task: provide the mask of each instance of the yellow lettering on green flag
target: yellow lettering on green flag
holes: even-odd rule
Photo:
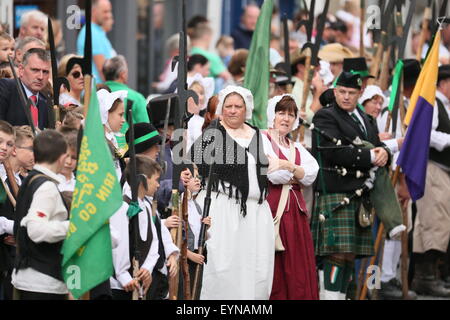
[[[63,262],[62,260],[63,276],[69,290],[76,299],[91,289],[110,278],[113,273],[112,250],[109,223],[109,219],[120,207],[122,203],[121,189],[116,174],[111,154],[105,139],[103,126],[101,121],[97,96],[94,92],[91,97],[82,140],[80,154],[77,166],[77,179],[72,201],[70,216],[70,226],[68,234],[62,248]]]

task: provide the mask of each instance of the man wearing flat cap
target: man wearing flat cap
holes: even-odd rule
[[[354,260],[374,255],[373,240],[370,225],[361,221],[361,215],[371,211],[372,205],[367,191],[361,194],[355,192],[363,187],[371,173],[375,172],[376,167],[381,168],[387,166],[390,156],[386,146],[379,141],[377,125],[361,110],[357,106],[358,100],[362,93],[362,80],[359,74],[344,72],[338,78],[334,92],[336,98],[329,108],[322,109],[315,114],[313,121],[314,126],[342,142],[339,146],[314,132],[313,137],[313,153],[318,161],[321,168],[316,189],[317,194],[316,205],[312,218],[312,232],[315,244],[315,254],[320,257],[321,273],[321,298],[327,300],[341,300],[345,299],[349,283],[354,272]],[[336,210],[342,203],[346,204]]]
[[[450,277],[442,280],[437,278],[436,273],[439,259],[442,259],[447,252],[450,239],[450,203],[448,195],[450,190],[450,65],[443,65],[439,69],[436,97],[436,104],[434,108],[430,146],[430,151],[427,171],[425,192],[424,197],[416,202],[417,208],[417,213],[415,221],[413,239],[413,251],[415,255],[415,273],[411,288],[419,294],[434,296],[450,297]],[[449,270],[446,270],[447,275]]]

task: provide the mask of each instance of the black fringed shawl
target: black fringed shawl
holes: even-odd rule
[[[219,124],[217,130],[215,120],[211,124],[203,133],[192,146],[190,155],[192,160],[198,167],[199,173],[202,177],[202,186],[206,186],[206,179],[208,178],[210,165],[215,158],[214,174],[216,175],[212,188],[213,191],[218,192],[220,184],[227,193],[230,199],[234,197],[241,206],[241,212],[245,218],[247,212],[246,204],[249,192],[248,165],[248,152],[253,155],[256,161],[256,169],[258,183],[260,191],[260,198],[258,203],[261,204],[266,199],[268,188],[267,174],[268,166],[268,160],[264,152],[262,137],[258,128],[248,125],[253,128],[256,132],[248,148],[243,148],[228,134],[223,126]],[[227,188],[224,184],[229,182],[230,186]],[[237,188],[233,195],[233,187]]]

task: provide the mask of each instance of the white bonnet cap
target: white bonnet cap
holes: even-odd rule
[[[247,89],[242,87],[234,86],[229,86],[219,92],[219,103],[217,107],[216,114],[217,115],[222,115],[223,107],[225,100],[228,95],[232,93],[236,93],[240,95],[243,99],[246,106],[246,120],[248,120],[252,119],[252,116],[254,107],[254,103],[253,96],[250,90]]]
[[[290,94],[284,94],[286,95],[276,96],[269,100],[267,110],[267,118],[268,122],[267,125],[269,129],[273,129],[274,127],[275,113],[276,106],[283,98],[287,96],[292,98],[296,104],[298,110],[297,114],[297,118],[293,126],[293,130],[297,129],[299,125],[300,110],[299,109],[296,100],[294,96]]]
[[[362,95],[359,99],[359,104],[363,105],[366,101],[370,100],[376,96],[377,95],[381,96],[383,99],[383,105],[386,105],[387,100],[383,93],[383,92],[379,86],[374,85],[370,85],[368,86],[367,86]]]
[[[126,90],[122,90],[110,93],[106,90],[102,89],[97,92],[97,95],[99,103],[99,107],[101,116],[102,124],[106,124],[108,120],[108,113],[111,108],[116,100],[119,99],[123,101],[127,98],[128,93]]]
[[[203,110],[207,108],[207,105],[210,98],[214,95],[215,83],[213,78],[209,77],[204,77],[198,73],[192,77],[188,77],[187,80],[187,85],[189,89],[195,82],[196,82],[200,84],[204,89],[204,94],[205,98],[204,101],[205,101],[203,106],[201,106],[200,110]]]

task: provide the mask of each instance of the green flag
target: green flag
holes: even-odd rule
[[[269,95],[270,63],[270,46],[271,26],[272,14],[274,5],[273,0],[265,0],[261,10],[253,36],[245,70],[244,87],[250,90],[254,97],[254,108],[252,122],[253,125],[261,129],[267,129],[267,106]]]
[[[111,154],[106,142],[100,115],[97,96],[94,91],[91,97],[77,166],[76,185],[73,197],[70,215],[70,225],[68,234],[62,248],[63,259],[62,263],[64,279],[70,291],[76,299],[94,287],[108,279],[113,273],[112,250],[109,223],[109,219],[120,207],[122,203],[122,197],[120,185],[118,181]]]
[[[392,113],[394,106],[396,102],[396,98],[398,95],[401,77],[403,76],[403,72],[404,64],[403,60],[398,60],[397,65],[396,63],[395,74],[392,83],[392,89],[390,98],[390,102],[388,108],[390,113],[391,112]]]

